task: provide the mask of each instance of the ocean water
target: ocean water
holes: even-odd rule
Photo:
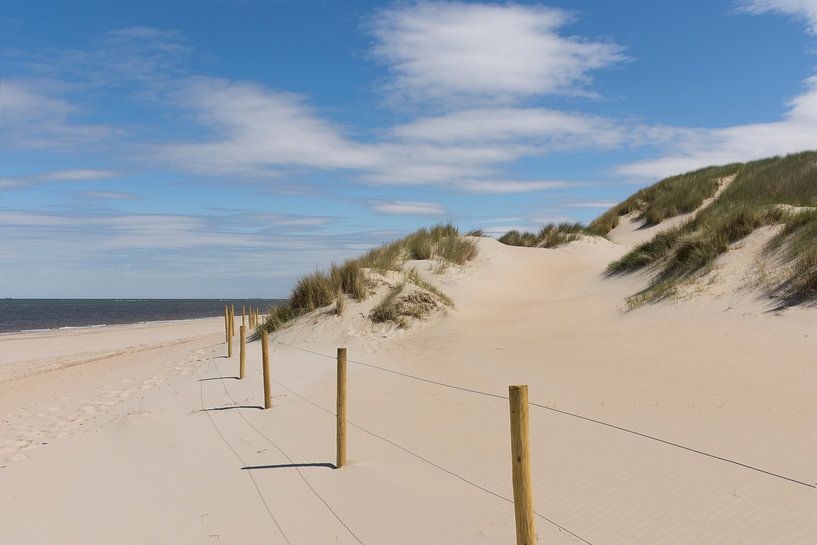
[[[225,303],[235,305],[237,315],[240,315],[242,305],[260,307],[262,311],[284,301],[277,299],[63,299],[0,299],[0,333],[49,329],[91,327],[116,324],[127,324],[143,322],[189,319],[222,316]]]

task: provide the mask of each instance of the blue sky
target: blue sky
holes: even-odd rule
[[[440,220],[494,233],[561,220],[588,221],[638,188],[666,176],[702,166],[817,148],[817,0],[572,1],[499,3],[245,0],[48,2],[4,0],[0,16],[0,297],[285,297],[295,277]]]

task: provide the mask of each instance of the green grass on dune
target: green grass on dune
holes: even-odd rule
[[[538,233],[524,232],[513,230],[506,233],[498,239],[501,243],[512,246],[531,247],[555,248],[579,239],[582,234],[585,233],[585,227],[580,223],[570,223],[567,222],[558,224],[550,223],[541,228]]]
[[[423,228],[403,238],[371,250],[359,258],[347,260],[341,265],[332,264],[329,271],[316,271],[299,279],[294,287],[286,304],[271,308],[265,321],[260,327],[270,332],[277,330],[288,322],[305,314],[334,304],[338,313],[345,307],[341,296],[348,296],[358,301],[366,299],[369,289],[365,269],[371,269],[383,273],[390,271],[401,271],[406,260],[424,260],[437,259],[442,264],[462,265],[475,258],[478,250],[476,241],[461,237],[458,229],[450,224],[442,224],[429,228]],[[407,275],[408,280],[433,293],[449,305],[450,299],[428,283],[422,282],[415,270],[414,275]]]
[[[656,269],[655,281],[633,300],[639,304],[664,298],[679,281],[705,269],[719,256],[727,252],[730,246],[763,226],[783,224],[783,230],[770,244],[770,248],[781,249],[790,269],[781,286],[787,297],[793,299],[814,298],[817,290],[817,211],[786,212],[781,205],[796,207],[817,207],[817,152],[804,152],[797,154],[705,170],[722,174],[736,168],[736,178],[712,205],[701,210],[692,220],[681,226],[658,234],[651,240],[638,246],[620,259],[610,264],[607,270],[609,274],[625,273],[648,267]]]
[[[651,225],[658,224],[668,218],[696,210],[706,199],[712,197],[717,191],[723,178],[736,174],[740,167],[739,163],[723,166],[706,168],[680,175],[670,177],[639,191],[618,205],[609,210],[590,223],[587,228],[588,232],[600,236],[605,236],[618,225],[620,217],[632,213],[637,213],[639,218]]]

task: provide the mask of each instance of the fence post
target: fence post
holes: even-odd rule
[[[246,306],[244,305],[242,305],[242,326],[245,325],[246,325]]]
[[[270,385],[269,356],[268,339],[268,334],[266,330],[262,330],[261,336],[262,348],[263,373],[264,393],[264,408],[269,410],[272,406],[272,399]]]
[[[529,428],[528,411],[528,385],[510,385],[509,392],[512,463],[512,475],[514,499],[517,545],[535,545],[536,542],[530,468]]]
[[[336,468],[342,468],[346,463],[346,382],[347,352],[347,348],[337,348],[337,387],[336,424]]]
[[[229,324],[229,314],[228,307],[229,306],[225,305],[224,310],[224,317],[225,333],[227,348],[227,356],[229,359],[232,355],[232,349],[231,334]]]
[[[242,324],[240,327],[240,360],[239,379],[243,379],[245,375],[245,369],[246,347],[246,327]]]
[[[230,324],[231,336],[234,337],[235,335],[235,310],[234,305],[231,305],[230,312]]]

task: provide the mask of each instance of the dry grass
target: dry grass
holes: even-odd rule
[[[397,307],[397,296],[403,291],[405,284],[401,282],[392,288],[378,305],[374,307],[370,315],[373,322],[377,323],[392,322],[397,324],[401,327],[406,327],[406,322],[400,314]]]
[[[405,274],[405,280],[437,296],[443,304],[450,307],[454,306],[453,300],[446,294],[420,277],[419,273],[416,268],[413,268]]]

